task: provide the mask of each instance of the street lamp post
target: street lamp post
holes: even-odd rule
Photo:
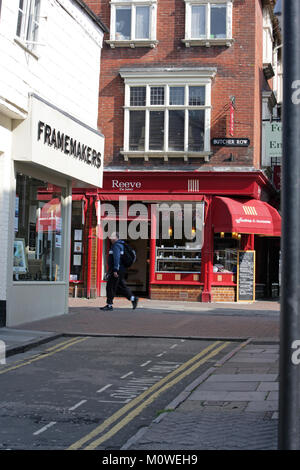
[[[283,151],[282,174],[282,213],[283,217],[282,238],[282,285],[280,335],[280,382],[279,405],[279,439],[278,444],[280,449],[291,450],[300,449],[300,418],[299,414],[300,388],[299,374],[300,370],[299,350],[300,340],[300,0],[283,0]]]

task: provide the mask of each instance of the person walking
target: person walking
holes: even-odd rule
[[[131,301],[133,310],[137,307],[138,301],[138,297],[134,296],[129,288],[126,284],[125,280],[126,268],[122,259],[124,254],[125,246],[125,242],[119,239],[119,235],[117,232],[113,232],[109,238],[111,242],[111,248],[109,252],[108,263],[108,271],[106,291],[107,297],[107,304],[99,310],[106,311],[113,311],[113,301],[118,288],[120,293],[130,301]]]

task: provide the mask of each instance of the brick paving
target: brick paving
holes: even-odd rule
[[[17,328],[71,334],[150,336],[190,337],[205,338],[247,338],[268,339],[277,340],[279,336],[279,302],[257,302],[253,304],[209,304],[184,302],[156,301],[142,298],[137,309],[133,311],[128,301],[121,299],[116,299],[114,312],[101,312],[98,307],[104,304],[104,299],[70,299],[70,307],[69,314],[16,326]]]

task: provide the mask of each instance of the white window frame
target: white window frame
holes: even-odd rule
[[[205,161],[209,161],[209,156],[212,154],[210,144],[211,112],[211,90],[212,80],[217,72],[215,68],[196,67],[192,69],[173,69],[169,70],[155,69],[121,69],[120,74],[125,82],[124,125],[124,146],[121,152],[124,156],[124,160],[127,161],[131,158],[143,158],[147,161],[151,158],[162,158],[167,162],[169,157],[176,158],[182,158],[187,162],[189,158],[202,157]],[[185,111],[184,151],[173,151],[168,149],[169,121],[169,115],[168,110],[176,110],[180,109]],[[204,133],[204,147],[203,151],[189,151],[188,147],[189,113],[190,110],[205,110]],[[130,118],[130,111],[140,111],[145,111],[145,147],[143,151],[131,151],[129,146]],[[163,150],[149,150],[150,120],[150,111],[165,111],[164,132],[164,146]],[[190,86],[205,86],[205,101],[204,105],[194,106],[189,105],[188,100],[188,90]],[[130,87],[146,86],[146,106],[130,106]],[[169,105],[169,88],[174,86],[185,87],[185,103],[182,105]],[[151,86],[160,87],[164,87],[165,91],[165,105],[150,105]]]
[[[16,31],[16,39],[26,46],[27,49],[32,51],[39,45],[38,40],[40,24],[40,18],[41,6],[42,0],[40,0],[40,4],[36,15],[34,15],[35,5],[38,0],[24,0],[23,10],[20,9],[20,3],[19,1],[17,22]],[[37,26],[37,33],[36,37],[33,36],[34,26]],[[18,33],[18,29],[20,18],[21,20],[21,28]]]
[[[273,63],[273,28],[271,16],[270,12],[268,8],[263,9],[263,63],[264,65]]]
[[[232,26],[233,4],[233,0],[184,0],[186,5],[185,24],[185,39],[182,40],[186,47],[197,46],[204,46],[208,47],[215,46],[230,46],[233,44],[234,40],[232,36]],[[211,18],[211,5],[226,4],[226,38],[210,38]],[[192,6],[200,6],[202,5],[206,6],[206,37],[202,38],[192,38]]]
[[[157,8],[157,0],[111,0],[110,4],[111,6],[110,31],[110,39],[105,42],[110,45],[111,48],[120,47],[129,47],[133,48],[138,47],[148,47],[155,48],[158,43],[156,39]],[[131,7],[131,39],[121,40],[116,39],[116,11],[118,7]],[[135,38],[136,26],[136,7],[149,7],[149,38],[139,39]]]

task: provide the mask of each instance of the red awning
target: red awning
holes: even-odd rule
[[[265,202],[253,199],[243,202],[225,197],[215,197],[213,203],[213,210],[212,215],[214,231],[216,233],[222,232],[229,233],[234,232],[248,234],[257,234],[269,236],[281,236],[281,217],[277,210]]]

